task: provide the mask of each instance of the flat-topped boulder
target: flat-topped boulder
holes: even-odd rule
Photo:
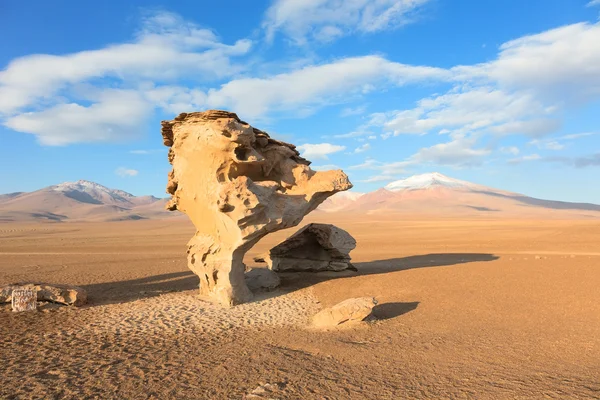
[[[256,262],[265,261],[272,270],[281,272],[304,271],[341,271],[349,269],[356,270],[350,262],[351,258],[349,254],[356,246],[356,241],[347,231],[330,224],[312,223],[307,225],[281,243],[271,249],[267,255],[255,257]]]

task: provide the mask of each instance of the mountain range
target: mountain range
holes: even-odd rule
[[[167,200],[149,196],[136,196],[121,190],[110,189],[97,183],[84,180],[74,182],[67,182],[51,186],[32,192],[20,192],[0,195],[0,222],[36,220],[63,221],[71,220],[104,221],[131,220],[172,217],[173,213],[163,210]]]
[[[369,193],[341,192],[329,198],[318,208],[318,212],[336,213],[387,214],[399,213],[412,215],[465,216],[477,215],[495,217],[499,216],[516,217],[526,216],[600,218],[600,205],[546,200],[526,196],[448,177],[438,173],[427,173],[392,182],[384,187]],[[171,218],[183,215],[177,212],[169,212],[164,209],[167,200],[151,196],[135,196],[122,190],[112,189],[90,181],[81,180],[76,182],[67,182],[30,192],[19,192],[0,195],[0,222],[37,221],[109,221]]]
[[[380,189],[369,193],[341,192],[326,200],[319,209],[326,212],[384,213],[430,214],[451,216],[475,214],[493,216],[558,216],[600,217],[600,205],[587,203],[577,203],[539,199],[448,177],[439,173],[427,173],[392,182]]]

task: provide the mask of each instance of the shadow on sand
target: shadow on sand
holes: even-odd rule
[[[326,272],[304,272],[282,273],[280,275],[282,279],[282,287],[286,289],[298,290],[327,280],[350,277],[389,273],[419,268],[451,266],[461,264],[475,262],[485,262],[497,260],[499,257],[493,254],[479,253],[435,253],[422,255],[366,262],[354,263],[358,271]]]
[[[419,302],[391,302],[389,303],[379,304],[374,307],[372,311],[373,316],[378,320],[385,320],[394,318],[402,315],[414,310],[419,306]]]
[[[280,289],[272,292],[262,293],[255,297],[257,301],[268,297],[272,297],[291,292],[333,279],[388,273],[418,268],[449,266],[473,262],[494,261],[500,257],[491,254],[475,253],[439,253],[356,263],[358,272],[351,271],[335,272],[296,272],[280,274],[282,283]],[[122,303],[150,297],[158,296],[165,293],[192,290],[198,288],[198,278],[190,271],[163,274],[130,280],[86,285],[82,287],[88,291],[90,301],[88,306]],[[392,318],[415,309],[419,302],[413,303],[391,303],[381,304],[375,307],[375,311],[381,315],[380,319]]]

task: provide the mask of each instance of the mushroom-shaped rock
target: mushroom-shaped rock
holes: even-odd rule
[[[188,267],[200,277],[200,292],[225,305],[232,305],[249,301],[252,295],[244,279],[243,255],[263,237],[269,233],[298,225],[304,216],[313,210],[329,196],[352,187],[346,175],[340,170],[316,172],[309,168],[310,162],[300,156],[294,145],[271,139],[268,134],[240,120],[236,114],[225,111],[211,110],[203,112],[183,113],[171,121],[162,121],[163,143],[170,147],[169,160],[173,167],[169,175],[167,191],[173,196],[167,205],[168,210],[177,210],[186,213],[196,227],[196,234],[188,243]]]
[[[349,233],[342,229],[330,224],[311,223],[302,228],[292,236],[270,250],[268,257],[263,257],[271,269],[282,272],[299,271],[340,271],[348,269],[356,270],[350,262],[350,251],[356,247],[356,241]]]

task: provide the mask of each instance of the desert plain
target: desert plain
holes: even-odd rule
[[[302,222],[330,222],[352,233],[359,245],[351,254],[358,272],[283,274],[280,289],[256,294],[253,302],[226,309],[198,298],[198,278],[186,266],[185,244],[195,230],[186,218],[113,222],[7,223],[0,224],[0,284],[33,281],[79,285],[88,291],[89,303],[81,308],[56,306],[29,313],[10,313],[10,305],[0,306],[0,357],[2,364],[0,399],[58,398],[139,399],[241,399],[262,385],[270,384],[271,391],[264,398],[291,399],[361,399],[464,398],[495,399],[600,398],[600,225],[597,218],[537,217],[503,218],[492,215],[450,218],[437,215],[342,213],[313,212]],[[319,310],[350,297],[376,296],[375,319],[355,325],[327,330],[312,329],[308,320]],[[246,265],[260,267],[251,260],[297,230],[293,228],[269,235],[246,255]]]

